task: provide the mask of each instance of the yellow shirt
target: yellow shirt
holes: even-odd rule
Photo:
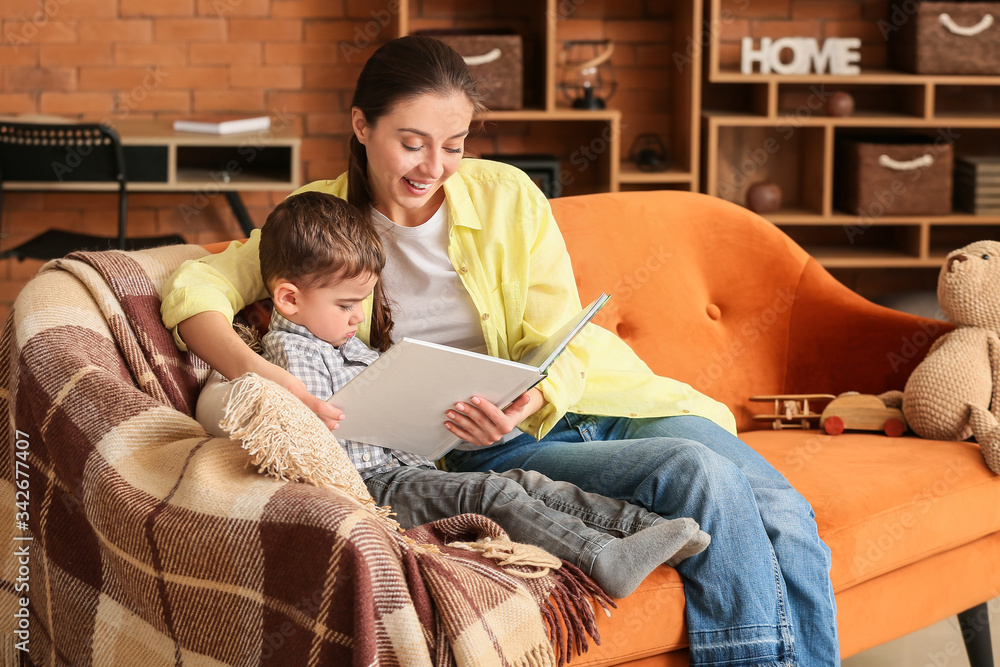
[[[581,310],[569,255],[546,198],[521,170],[491,161],[463,159],[459,169],[444,185],[450,223],[448,254],[479,313],[489,355],[517,361]],[[547,403],[518,427],[541,439],[566,412],[612,416],[657,417],[688,414],[706,417],[735,434],[735,419],[727,407],[678,381],[655,375],[622,340],[603,328],[590,323],[549,369],[548,378],[538,385]],[[259,271],[259,231],[254,231],[246,243],[233,243],[222,253],[183,263],[165,285],[161,312],[165,325],[173,331],[178,347],[186,348],[177,331],[177,323],[203,311],[219,311],[231,319],[244,305],[268,296]],[[315,190],[346,198],[347,174],[333,180],[311,182],[296,192]],[[364,303],[366,318],[357,335],[368,344],[371,299]]]

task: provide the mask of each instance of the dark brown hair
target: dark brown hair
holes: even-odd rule
[[[379,48],[366,62],[358,79],[350,107],[360,108],[368,125],[374,126],[381,117],[391,112],[397,104],[430,93],[446,97],[462,93],[472,102],[474,118],[485,110],[474,80],[462,56],[450,46],[438,40],[426,36],[410,35],[391,40]],[[348,177],[348,201],[362,211],[367,211],[372,199],[367,170],[368,164],[366,148],[353,134],[350,141]]]
[[[287,198],[272,211],[261,231],[259,251],[261,274],[269,293],[280,280],[290,281],[301,289],[322,288],[341,280],[367,275],[379,277],[385,263],[385,252],[380,238],[369,217],[342,199],[322,192],[308,191]],[[393,325],[390,306],[380,279],[374,287],[370,344],[374,348],[384,352],[391,345],[390,334]]]

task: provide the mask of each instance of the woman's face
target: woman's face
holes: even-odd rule
[[[473,115],[473,104],[463,93],[446,97],[435,94],[426,94],[399,103],[374,125],[368,123],[360,109],[352,108],[352,125],[359,140],[366,148],[368,159],[368,171],[375,208],[399,225],[415,226],[423,223],[439,208],[444,198],[443,183],[458,169],[464,150],[464,144]]]

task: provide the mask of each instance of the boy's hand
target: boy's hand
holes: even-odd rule
[[[482,447],[492,445],[514,429],[519,423],[542,407],[544,399],[538,389],[532,388],[509,405],[506,409],[502,410],[489,401],[477,396],[472,397],[470,401],[456,403],[455,408],[446,413],[449,421],[444,423],[450,432],[466,441]]]
[[[270,363],[259,357],[260,362],[252,370],[263,377],[273,381],[287,389],[300,400],[321,419],[330,430],[335,430],[339,425],[339,421],[345,417],[342,411],[329,403],[311,394],[301,380],[282,367]]]
[[[286,381],[280,381],[276,378],[272,378],[291,392],[319,417],[330,430],[338,429],[340,420],[344,419],[344,414],[339,409],[327,402],[311,394],[306,388],[303,382],[284,369],[276,366],[273,367],[287,376]]]

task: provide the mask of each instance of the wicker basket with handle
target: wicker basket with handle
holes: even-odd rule
[[[900,136],[866,139],[846,138],[838,142],[835,165],[838,206],[853,214],[874,218],[886,215],[947,215],[952,209],[953,171],[952,144],[921,135],[904,135]]]
[[[899,17],[894,26],[899,28],[892,33],[892,54],[894,66],[904,70],[922,74],[1000,74],[1000,2],[920,2],[914,15],[907,15],[900,5],[892,15]]]

